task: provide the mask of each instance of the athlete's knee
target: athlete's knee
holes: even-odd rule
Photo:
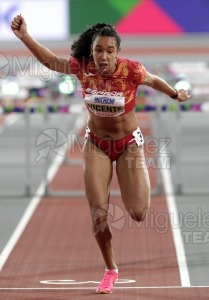
[[[145,218],[148,211],[148,207],[142,208],[138,208],[128,207],[130,208],[126,208],[128,212],[132,219],[136,221],[136,222],[140,222],[144,221]]]
[[[92,231],[94,235],[98,234],[99,233],[107,231],[109,227],[108,224],[108,210],[104,207],[99,207],[95,208],[94,206],[91,211],[92,219],[92,223],[93,223],[92,227]]]

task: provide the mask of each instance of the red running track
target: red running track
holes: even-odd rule
[[[40,300],[58,300],[71,299],[86,300],[99,299],[103,297],[109,297],[113,300],[124,300],[139,299],[143,300],[160,299],[208,299],[209,288],[200,288],[196,287],[182,288],[171,229],[169,222],[165,195],[153,197],[149,214],[143,224],[134,223],[126,213],[120,198],[112,198],[110,208],[110,223],[114,237],[113,242],[116,258],[120,273],[120,280],[116,284],[112,295],[104,296],[95,294],[95,289],[104,272],[104,264],[98,247],[91,233],[91,225],[88,205],[85,198],[71,198],[43,197],[26,228],[4,266],[0,274],[0,300],[27,300],[31,299]],[[67,186],[78,190],[83,188],[82,175],[82,166],[75,167],[63,165],[52,182],[53,189]],[[150,170],[151,183],[155,186],[155,179],[156,175],[154,170]],[[76,149],[74,154],[70,153],[72,157],[81,157]],[[117,187],[116,179],[114,174],[113,187]],[[146,136],[150,135],[150,130],[143,130]]]

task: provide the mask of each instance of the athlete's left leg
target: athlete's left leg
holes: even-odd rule
[[[139,222],[144,220],[150,204],[150,183],[148,171],[146,164],[144,153],[143,146],[138,146],[134,144],[130,144],[127,148],[119,158],[116,163],[116,169],[118,180],[120,187],[122,199],[128,212],[133,219]]]

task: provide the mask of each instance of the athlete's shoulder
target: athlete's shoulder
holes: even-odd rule
[[[147,73],[146,69],[142,63],[138,61],[132,60],[125,58],[120,58],[122,57],[118,58],[118,62],[121,66],[121,70],[122,69],[128,70],[127,75],[128,79],[129,77],[133,80],[138,84],[142,84],[145,79]]]
[[[140,65],[143,65],[138,61],[137,61],[121,57],[119,57],[118,60],[119,63],[122,63],[127,65],[127,66],[132,68],[137,67]]]
[[[87,70],[91,67],[89,66],[88,68],[88,62],[84,61],[86,60],[81,61],[78,59],[72,56],[71,55],[68,61],[69,63],[69,69],[70,67],[71,74],[75,75],[80,79],[83,75],[83,74],[87,72],[86,70]]]
[[[76,65],[80,64],[80,61],[76,58],[71,55],[70,56],[68,62],[69,60],[69,64],[78,64]]]
[[[71,55],[68,61],[71,74],[78,75],[78,73],[79,73],[81,69],[81,65],[79,60],[72,56]]]

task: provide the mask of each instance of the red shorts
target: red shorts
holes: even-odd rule
[[[144,139],[139,127],[131,133],[121,139],[117,140],[106,139],[102,139],[97,136],[87,127],[86,132],[86,138],[89,137],[90,141],[100,149],[107,155],[109,156],[112,161],[114,161],[118,159],[127,147],[129,145],[134,143],[138,146],[142,145],[144,143]]]

